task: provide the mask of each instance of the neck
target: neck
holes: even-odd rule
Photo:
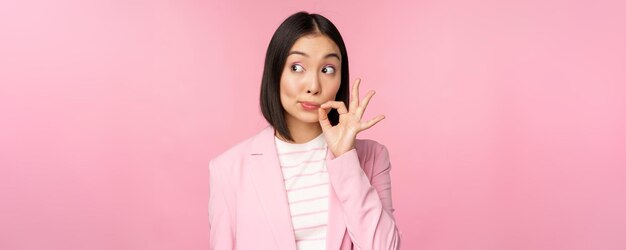
[[[290,143],[302,144],[310,141],[320,135],[323,132],[319,123],[310,123],[294,122],[292,123],[288,123],[289,130],[292,138],[295,141]],[[278,134],[275,131],[275,135],[281,140],[288,142],[283,136]]]

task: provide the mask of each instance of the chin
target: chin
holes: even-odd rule
[[[315,123],[319,122],[319,119],[317,114],[304,114],[299,117],[298,117],[300,121],[307,123]]]
[[[317,113],[302,111],[297,111],[295,112],[287,112],[286,116],[290,117],[286,119],[297,120],[298,122],[307,123],[318,123],[319,121],[318,115]]]
[[[301,119],[302,122],[309,123],[318,123],[319,121],[320,120],[316,117],[313,119],[310,118],[306,119]]]

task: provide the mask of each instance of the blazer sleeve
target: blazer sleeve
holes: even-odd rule
[[[372,249],[399,249],[401,233],[397,227],[393,214],[394,209],[392,205],[390,173],[391,165],[388,152],[385,146],[381,144],[377,144],[374,155],[371,182],[361,167],[356,149],[352,149],[336,158],[332,158],[327,162],[330,182],[332,187],[342,204],[348,233],[357,249],[367,250]]]
[[[227,200],[225,196],[226,185],[226,179],[223,173],[221,173],[219,168],[214,165],[212,160],[209,165],[209,200],[208,204],[209,226],[209,245],[210,249],[221,250],[230,250],[235,249],[235,231],[233,220]]]

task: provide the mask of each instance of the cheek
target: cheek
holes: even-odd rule
[[[331,91],[329,91],[330,97],[334,100],[338,91],[340,87],[341,81],[339,80],[335,80],[337,81],[333,81],[330,86],[331,86]]]
[[[341,72],[339,71],[335,77],[333,79],[333,84],[332,82],[333,89],[332,94],[333,92],[333,96],[335,96],[339,89],[341,85]]]
[[[282,77],[281,80],[280,86],[280,90],[281,98],[284,100],[294,99],[297,94],[297,87],[294,81],[288,77]]]

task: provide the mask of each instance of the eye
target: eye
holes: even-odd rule
[[[322,70],[323,73],[333,74],[335,72],[335,68],[331,66],[326,66],[328,67],[324,67]]]
[[[291,66],[291,70],[297,72],[302,72],[304,69],[301,65],[297,64],[295,64]]]

